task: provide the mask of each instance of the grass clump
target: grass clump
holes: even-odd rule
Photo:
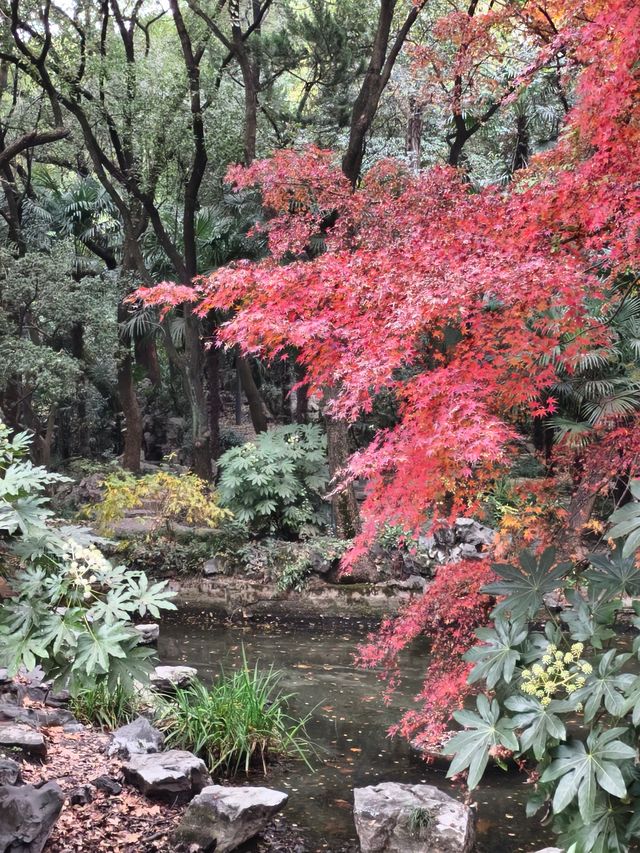
[[[427,808],[421,807],[415,807],[410,810],[408,821],[408,827],[410,834],[419,836],[422,831],[430,828],[434,820],[434,816]]]
[[[211,772],[218,770],[233,776],[241,770],[248,774],[251,768],[261,767],[266,774],[269,761],[279,757],[299,758],[309,765],[310,744],[305,731],[306,718],[298,720],[288,715],[287,709],[292,694],[284,694],[280,689],[281,673],[272,667],[265,671],[249,667],[243,654],[243,665],[233,673],[223,673],[210,688],[198,680],[186,688],[177,690],[175,696],[162,702],[157,723],[164,732],[167,747],[190,750],[203,758]]]
[[[132,690],[128,689],[118,682],[114,689],[109,687],[106,680],[102,680],[94,684],[81,689],[71,698],[71,709],[75,717],[81,722],[85,724],[95,725],[103,729],[113,730],[130,722],[139,715],[141,708],[139,697]]]

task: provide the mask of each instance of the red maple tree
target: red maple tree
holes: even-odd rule
[[[519,419],[553,414],[557,403],[549,392],[560,367],[570,375],[582,354],[610,342],[609,323],[594,320],[589,304],[606,301],[611,316],[630,290],[610,287],[618,278],[640,268],[640,5],[634,0],[602,0],[576,8],[570,0],[559,0],[538,8],[553,15],[555,33],[547,33],[547,45],[561,43],[566,62],[579,72],[576,100],[558,144],[522,171],[509,187],[474,192],[455,168],[439,167],[414,177],[400,164],[383,160],[368,172],[354,192],[331,152],[315,149],[276,152],[272,158],[229,171],[229,180],[239,188],[259,185],[267,215],[270,256],[261,262],[240,262],[186,285],[165,284],[138,292],[148,304],[174,305],[190,301],[202,315],[214,309],[230,313],[219,340],[271,358],[295,349],[311,391],[330,398],[331,413],[351,421],[370,409],[382,389],[395,395],[399,416],[396,427],[378,432],[371,444],[353,457],[346,476],[367,481],[363,529],[349,558],[357,557],[386,522],[418,531],[428,521],[470,508],[498,465],[507,464]],[[383,628],[380,653],[364,649],[362,661],[392,667],[406,639],[427,627],[436,628],[436,665],[423,693],[423,713],[405,717],[402,730],[414,738],[429,722],[434,739],[441,733],[444,717],[433,713],[436,705],[449,711],[460,699],[467,670],[458,657],[473,640],[470,629],[487,614],[477,590],[485,572],[475,563],[445,567],[425,598],[413,603],[396,624]],[[440,610],[458,600],[460,583],[472,587],[468,602],[476,615],[444,622]],[[620,441],[620,424],[614,421],[598,435],[602,446]],[[637,457],[624,452],[617,457],[626,474]],[[542,30],[549,16],[535,12],[530,20]],[[588,464],[598,465],[598,452],[586,454]],[[324,247],[320,255],[309,248],[321,239]],[[636,426],[626,421],[626,441]]]

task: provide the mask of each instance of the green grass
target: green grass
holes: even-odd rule
[[[79,691],[71,700],[71,709],[75,717],[82,723],[95,725],[108,730],[113,730],[132,721],[140,712],[140,703],[135,693],[125,688],[120,684],[114,689],[110,689],[105,680],[96,684]]]
[[[306,718],[298,720],[288,715],[287,709],[291,694],[284,694],[280,689],[281,673],[273,668],[263,671],[249,667],[243,653],[243,665],[233,673],[223,673],[210,688],[197,680],[187,688],[177,690],[174,698],[162,700],[157,725],[164,731],[166,747],[186,749],[199,755],[207,764],[211,772],[218,770],[230,775],[260,767],[266,774],[268,763],[275,758],[290,757],[299,758],[309,765],[311,747],[305,731]]]

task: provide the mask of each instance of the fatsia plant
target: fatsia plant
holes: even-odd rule
[[[139,645],[139,637],[132,624],[133,615],[159,617],[161,609],[175,609],[165,582],[150,584],[144,573],[112,565],[95,546],[83,547],[73,540],[60,537],[48,524],[52,515],[44,489],[50,483],[64,478],[32,465],[25,457],[29,447],[29,437],[23,433],[10,438],[8,429],[0,423],[0,534],[7,565],[14,567],[9,579],[13,594],[0,610],[0,662],[13,675],[22,667],[30,670],[40,663],[47,677],[75,691],[105,680],[111,690],[119,686],[132,686],[134,679],[144,679],[151,665],[152,651]]]
[[[499,759],[512,755],[527,766],[533,785],[526,812],[531,816],[544,807],[550,809],[560,844],[574,853],[626,852],[640,835],[640,788],[637,767],[637,745],[640,734],[640,676],[633,673],[633,659],[640,656],[640,635],[629,652],[618,648],[616,626],[623,608],[623,597],[638,594],[640,574],[633,557],[624,557],[622,542],[611,553],[590,555],[591,567],[576,579],[569,576],[570,565],[556,562],[553,550],[548,548],[539,559],[525,551],[518,566],[493,566],[500,579],[484,587],[484,591],[502,597],[492,612],[494,624],[475,631],[480,642],[464,655],[473,665],[468,682],[484,686],[477,698],[477,710],[458,711],[453,716],[462,729],[445,744],[444,751],[453,755],[449,777],[466,771],[469,788],[477,787],[491,757]],[[544,595],[556,587],[563,591],[571,606],[559,614],[545,608]],[[634,601],[633,627],[640,630],[640,602]]]
[[[316,530],[323,526],[322,495],[327,483],[326,437],[318,426],[314,424],[281,426],[261,434],[253,441],[226,451],[219,460],[221,471],[219,490],[221,502],[228,507],[239,521],[247,523],[254,532],[295,536]]]

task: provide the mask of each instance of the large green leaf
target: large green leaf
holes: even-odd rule
[[[563,811],[577,798],[581,816],[586,823],[591,823],[595,817],[596,794],[599,788],[620,799],[626,796],[627,791],[625,782],[619,766],[621,762],[634,760],[637,751],[617,738],[627,733],[627,728],[615,727],[607,730],[595,729],[588,735],[586,744],[582,741],[572,739],[554,749],[554,758],[541,777],[543,783],[559,780],[553,798],[553,811],[557,814]]]
[[[537,760],[541,760],[547,751],[549,738],[555,741],[564,741],[566,737],[565,725],[557,713],[568,713],[574,710],[574,703],[564,700],[552,700],[547,706],[543,706],[537,698],[528,696],[514,694],[505,701],[505,706],[514,713],[513,722],[516,728],[520,730],[519,740],[521,753],[532,750]]]
[[[500,718],[500,708],[496,700],[490,701],[482,694],[477,697],[477,713],[467,710],[454,712],[454,719],[466,729],[457,734],[446,743],[445,750],[448,754],[455,754],[446,776],[452,777],[468,769],[468,787],[473,790],[480,781],[488,763],[490,750],[494,746],[500,745],[514,752],[519,748],[518,740],[513,732],[513,722],[507,718]]]
[[[611,600],[606,592],[589,589],[587,597],[583,597],[577,590],[570,590],[566,591],[566,598],[573,607],[563,610],[560,618],[566,623],[569,628],[572,640],[579,642],[590,643],[595,649],[602,649],[605,642],[616,635],[611,627],[615,619],[616,612],[620,609],[622,603],[619,599]]]
[[[483,641],[483,645],[475,646],[464,655],[464,659],[476,663],[469,676],[469,682],[474,683],[479,680],[485,680],[489,689],[493,689],[499,681],[510,682],[513,676],[517,662],[520,658],[520,651],[516,648],[525,641],[529,630],[522,621],[510,623],[501,616],[497,616],[494,626],[476,629],[476,636]]]
[[[637,678],[630,673],[620,673],[620,670],[631,657],[631,654],[619,654],[616,649],[611,649],[600,658],[597,668],[588,679],[584,687],[576,691],[573,695],[576,701],[584,702],[584,718],[587,723],[591,722],[600,710],[603,704],[608,713],[617,718],[624,715],[627,705],[626,694]]]
[[[584,576],[596,589],[605,591],[609,596],[620,597],[633,597],[640,594],[640,570],[636,567],[634,555],[624,556],[622,547],[618,546],[615,550],[607,554],[589,554],[589,561],[592,567]]]
[[[502,579],[484,586],[482,591],[489,594],[506,597],[494,608],[494,615],[507,611],[516,619],[532,618],[542,605],[544,595],[552,592],[558,587],[560,580],[570,571],[571,563],[555,563],[555,549],[547,548],[538,559],[528,550],[523,551],[519,556],[520,565],[504,564],[492,564],[493,571]]]
[[[634,500],[615,511],[610,517],[610,521],[614,525],[609,532],[610,538],[615,539],[625,538],[622,554],[626,557],[634,554],[640,546],[640,480],[631,480],[630,485],[630,490]]]

